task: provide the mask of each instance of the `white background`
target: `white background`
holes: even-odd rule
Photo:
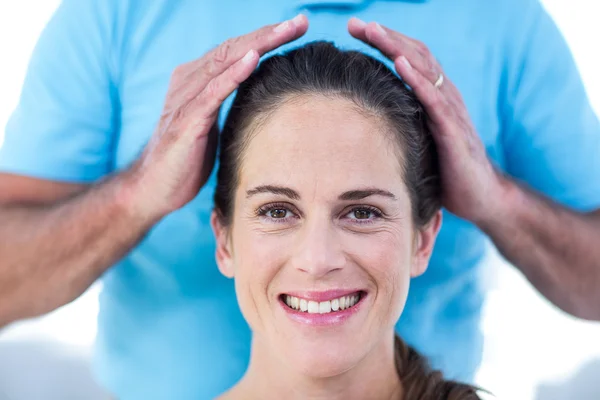
[[[477,382],[502,399],[573,400],[600,399],[600,324],[578,321],[559,312],[534,291],[521,275],[494,255],[490,260],[490,287],[482,328],[486,337],[484,360]],[[87,366],[96,326],[98,284],[77,301],[45,317],[12,325],[0,333],[0,400],[75,399],[100,399],[98,388],[92,383]],[[55,0],[1,0],[0,5],[0,126],[4,126],[16,104],[29,57],[39,33],[59,2]],[[598,21],[600,6],[595,0],[544,0],[545,4],[571,45],[595,109],[600,110],[600,25]],[[0,129],[0,146],[4,134]]]

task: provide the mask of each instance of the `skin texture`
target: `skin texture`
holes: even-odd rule
[[[224,398],[322,398],[333,399],[388,398],[399,393],[400,384],[394,362],[394,326],[402,311],[408,293],[410,278],[425,271],[441,221],[439,211],[428,226],[419,231],[413,224],[408,190],[402,179],[400,149],[381,118],[360,113],[351,101],[314,95],[290,99],[253,132],[251,141],[243,156],[231,227],[222,226],[214,212],[212,220],[217,239],[217,259],[220,269],[226,276],[235,277],[236,291],[241,309],[253,332],[252,358],[246,377]],[[309,326],[290,319],[279,301],[280,294],[301,291],[322,291],[334,289],[359,289],[367,292],[360,310],[343,324],[325,327]],[[339,197],[345,193],[367,189],[389,192],[393,197],[375,194],[361,199],[344,200]],[[296,193],[292,196],[272,187],[291,189]]]
[[[173,73],[160,122],[141,157],[129,169],[91,186],[46,181],[0,173],[0,286],[0,327],[16,320],[46,313],[77,298],[107,269],[120,259],[143,238],[146,232],[164,216],[181,207],[194,198],[212,170],[215,157],[217,132],[214,126],[221,103],[255,68],[261,55],[303,35],[308,27],[306,18],[301,16],[294,20],[264,27],[247,35],[229,40],[197,60],[178,67]]]
[[[520,185],[497,171],[488,159],[483,145],[472,123],[460,94],[449,78],[445,76],[443,85],[437,89],[433,84],[444,71],[426,46],[420,42],[373,22],[369,23],[353,18],[348,22],[348,30],[352,36],[378,49],[393,61],[398,74],[411,86],[430,116],[428,123],[434,137],[439,156],[444,207],[458,216],[474,223],[489,236],[505,258],[519,269],[540,293],[565,312],[584,319],[600,321],[600,245],[600,209],[587,213],[572,211]]]

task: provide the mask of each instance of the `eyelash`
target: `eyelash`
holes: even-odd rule
[[[292,210],[288,204],[278,203],[274,203],[265,205],[256,210],[256,215],[259,217],[263,217],[269,219],[269,222],[276,223],[285,223],[291,218],[298,218],[297,213],[299,212]],[[372,206],[362,205],[360,206],[356,206],[345,212],[344,216],[357,211],[366,211],[373,214],[373,218],[363,220],[355,218],[349,218],[355,224],[366,224],[373,223],[375,219],[383,218],[383,213],[378,209]],[[290,212],[295,215],[293,217],[277,218],[272,218],[267,216],[268,213],[274,210],[284,210]]]
[[[257,216],[262,217],[269,219],[269,222],[276,223],[283,223],[288,221],[290,217],[282,218],[271,218],[266,215],[271,211],[280,209],[288,211],[296,215],[296,219],[298,213],[291,209],[289,205],[281,203],[271,203],[273,204],[268,204],[261,207],[256,212]]]
[[[358,211],[366,211],[372,214],[373,216],[372,218],[364,220],[354,218],[352,223],[361,224],[366,224],[373,223],[374,220],[382,218],[383,216],[382,212],[378,209],[372,206],[362,205],[364,206],[358,206],[354,207],[347,213],[345,215]]]

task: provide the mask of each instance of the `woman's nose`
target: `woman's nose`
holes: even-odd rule
[[[298,245],[298,249],[294,262],[296,268],[301,271],[312,275],[317,278],[324,276],[336,270],[342,269],[346,263],[346,259],[340,239],[339,234],[332,225],[331,221],[320,221],[306,224],[301,240]]]

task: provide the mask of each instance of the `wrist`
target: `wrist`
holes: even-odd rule
[[[521,200],[522,190],[516,182],[500,173],[497,173],[497,181],[493,188],[489,194],[487,205],[484,212],[473,221],[477,226],[485,232],[487,232],[494,227],[507,222],[510,218],[515,216],[520,208]]]
[[[115,200],[118,206],[126,215],[131,217],[136,222],[149,229],[169,213],[169,210],[161,208],[159,203],[147,189],[138,166],[134,165],[129,169],[116,176],[114,181],[115,189]]]

